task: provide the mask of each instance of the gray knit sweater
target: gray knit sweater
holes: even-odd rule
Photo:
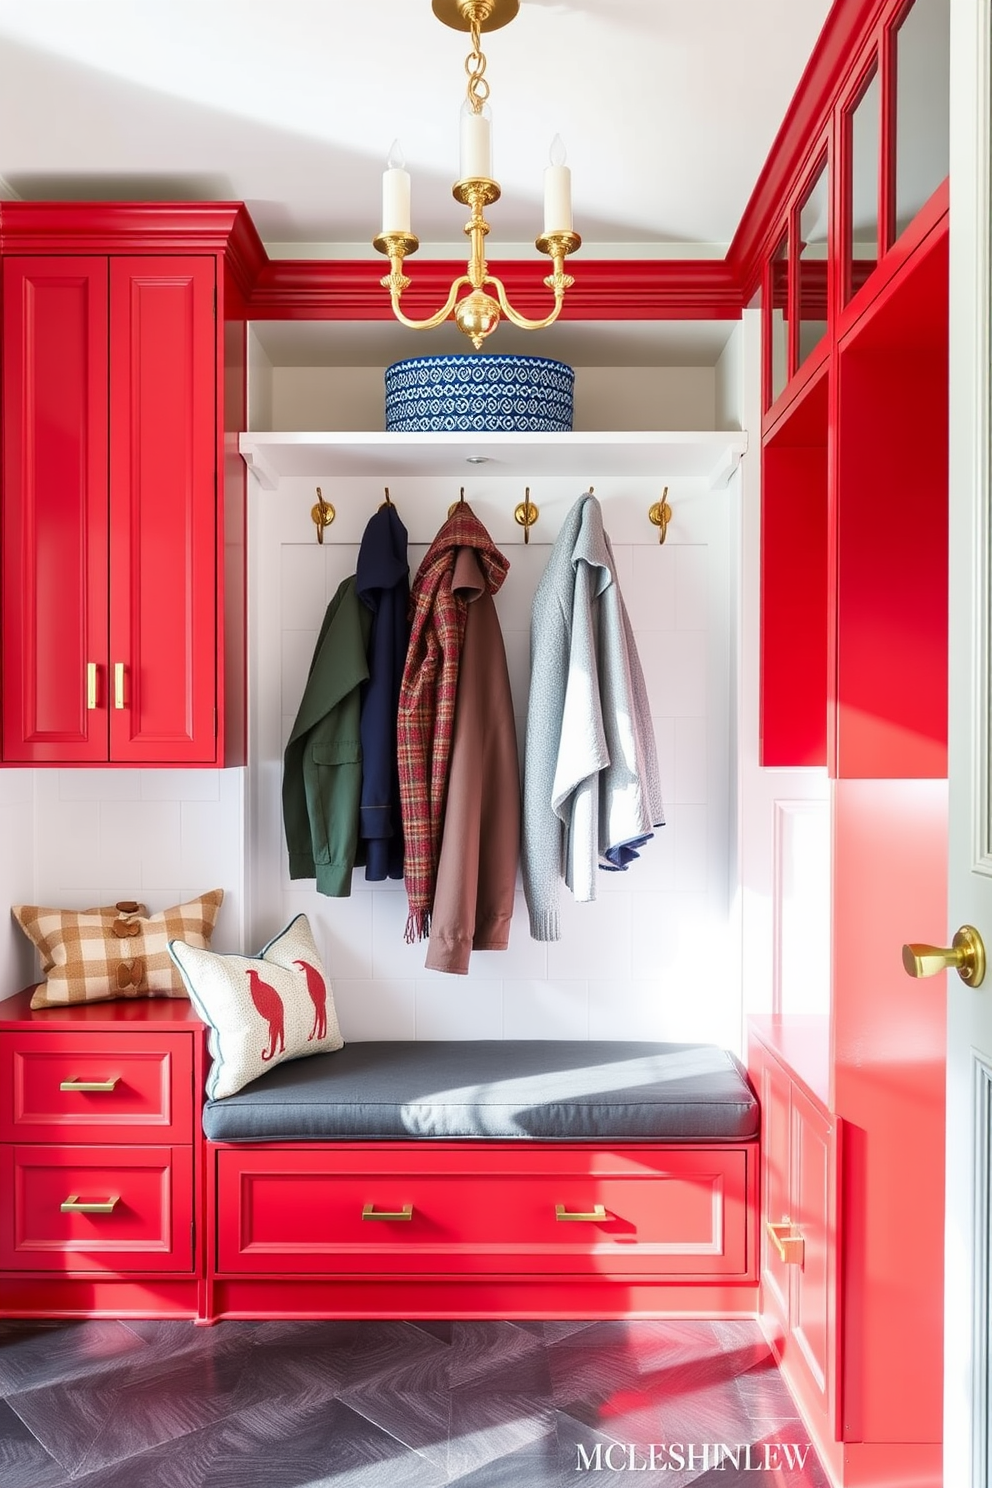
[[[559,883],[563,879],[578,901],[595,899],[598,868],[623,869],[637,854],[636,850],[664,820],[654,737],[646,689],[598,499],[587,493],[570,510],[558,535],[534,599],[531,632],[531,672],[526,734],[522,834],[522,870],[532,938],[543,942],[559,939]]]

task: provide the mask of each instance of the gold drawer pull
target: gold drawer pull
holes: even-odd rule
[[[114,706],[116,710],[123,710],[125,706],[125,664],[117,661],[114,665]]]
[[[60,1082],[60,1091],[93,1092],[113,1092],[120,1077],[113,1077],[108,1080],[100,1081],[71,1079]]]
[[[86,665],[86,679],[87,701],[86,705],[88,710],[95,710],[98,705],[98,679],[97,664],[89,661]]]
[[[81,1213],[107,1214],[112,1213],[119,1200],[119,1196],[113,1196],[104,1201],[81,1201],[77,1195],[72,1195],[63,1200],[59,1210],[64,1213],[70,1212]]]
[[[362,1215],[362,1220],[410,1221],[413,1216],[413,1203],[405,1204],[401,1211],[381,1211],[376,1209],[373,1203],[368,1203],[363,1206]]]
[[[601,1222],[607,1220],[607,1212],[604,1205],[596,1204],[591,1212],[569,1212],[562,1203],[558,1203],[555,1207],[556,1220],[561,1221],[586,1222]]]
[[[766,1229],[782,1261],[786,1264],[802,1265],[804,1260],[804,1239],[801,1234],[795,1233],[793,1223],[786,1219],[780,1223],[766,1222]]]

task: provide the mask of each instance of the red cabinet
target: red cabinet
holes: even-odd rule
[[[297,1274],[518,1275],[593,1278],[599,1275],[693,1280],[748,1277],[748,1165],[754,1154],[749,1146],[673,1149],[647,1145],[618,1148],[527,1143],[412,1143],[218,1149],[217,1154],[217,1248],[219,1272],[235,1275]]]
[[[31,988],[0,1005],[0,1316],[197,1316],[203,1314],[203,1239],[200,1146],[196,1117],[204,1075],[203,1027],[185,999],[156,999],[88,1004],[31,1012]]]
[[[838,1241],[837,1237],[838,1179],[836,1119],[752,1028],[748,1067],[762,1102],[761,1224],[761,1315],[786,1378],[824,1459],[829,1462],[840,1433],[838,1419],[841,1345],[837,1303]]]
[[[3,260],[3,401],[2,646],[3,672],[2,758],[4,763],[211,764],[218,760],[220,664],[218,552],[216,258],[203,256],[10,256]]]

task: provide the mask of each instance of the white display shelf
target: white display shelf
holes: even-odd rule
[[[699,481],[707,489],[724,489],[747,448],[747,435],[739,431],[623,432],[592,432],[497,434],[444,433],[252,432],[241,434],[238,447],[247,465],[265,488],[274,489],[283,477],[372,477],[386,480],[403,476],[450,477],[463,480],[473,472],[528,480],[542,475],[587,478],[601,474]]]

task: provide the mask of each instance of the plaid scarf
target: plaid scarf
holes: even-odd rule
[[[409,907],[405,938],[408,943],[428,937],[439,858],[454,721],[459,666],[468,601],[452,591],[452,578],[458,551],[466,546],[475,549],[490,593],[497,593],[510,566],[468,504],[461,500],[442,527],[428,551],[411,586],[411,633],[399,696],[397,730],[400,794],[405,847],[404,874]]]

